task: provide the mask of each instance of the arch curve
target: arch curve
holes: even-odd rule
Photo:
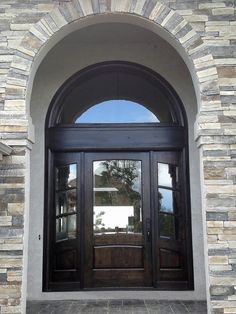
[[[83,69],[68,79],[58,90],[54,96],[49,107],[45,126],[49,128],[59,123],[69,123],[74,119],[64,118],[67,120],[63,122],[63,113],[70,110],[72,115],[75,116],[83,112],[92,106],[99,102],[114,99],[123,99],[133,101],[142,104],[158,116],[157,114],[170,116],[159,122],[168,122],[178,124],[187,127],[187,119],[184,107],[180,98],[171,85],[160,75],[145,66],[133,62],[115,61],[107,61],[94,64]],[[93,90],[95,94],[88,96],[87,89]],[[106,85],[105,91],[101,91],[98,86]],[[158,108],[157,103],[159,100],[159,103],[164,102],[161,106],[164,109]],[[132,77],[126,80],[125,78],[127,75]],[[81,83],[83,88],[78,88]],[[92,78],[92,84],[88,83]],[[145,82],[150,85],[145,86]],[[161,114],[161,110],[166,111]],[[73,97],[69,97],[72,93]],[[113,88],[116,84],[116,89]],[[132,83],[129,87],[130,81]]]
[[[159,30],[166,35],[172,46],[177,49],[181,56],[187,64],[195,86],[195,90],[200,108],[202,102],[211,102],[211,98],[217,96],[220,102],[219,94],[218,79],[217,71],[212,56],[209,52],[207,47],[200,37],[192,27],[184,18],[164,4],[157,1],[133,1],[129,0],[117,1],[100,1],[72,0],[61,4],[43,17],[40,21],[36,23],[24,37],[17,49],[17,51],[13,59],[6,82],[6,100],[13,98],[21,102],[20,109],[24,112],[29,113],[29,100],[31,92],[33,77],[42,59],[50,49],[50,45],[53,45],[63,38],[62,31],[68,28],[77,29],[77,23],[86,23],[89,19],[93,19],[100,16],[108,18],[120,17],[138,18],[145,22],[149,22],[150,29],[153,31]],[[24,78],[19,83],[23,90],[19,96],[19,91],[10,91],[12,83],[20,69],[24,73]],[[208,63],[207,69],[205,64],[206,60]]]

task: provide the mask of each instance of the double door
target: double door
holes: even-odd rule
[[[190,287],[189,277],[191,272],[189,244],[186,236],[189,232],[186,197],[186,189],[184,185],[184,172],[181,152],[101,152],[99,153],[57,153],[52,156],[52,168],[51,175],[53,184],[48,187],[51,196],[48,201],[48,214],[46,218],[48,247],[48,257],[46,261],[46,284],[49,290],[71,290],[101,288],[134,288],[185,289]]]

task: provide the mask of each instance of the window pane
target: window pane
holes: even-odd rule
[[[173,208],[173,194],[172,196],[173,191],[171,190],[163,189],[159,189],[158,195],[159,199],[159,210],[164,212],[173,213],[174,209]]]
[[[159,222],[160,236],[171,238],[175,238],[175,217],[171,215],[165,214],[159,214]]]
[[[159,211],[164,212],[177,214],[180,207],[180,193],[177,191],[175,191],[167,189],[159,188],[158,192],[159,204]]]
[[[93,168],[94,172],[94,233],[142,233],[142,220],[141,197],[141,161],[125,160],[107,160],[94,162]]]
[[[56,221],[56,240],[60,240],[67,239],[67,230],[66,221],[66,217],[62,217],[64,218],[57,218]]]
[[[74,238],[76,237],[76,213],[75,215],[71,215],[66,217],[57,218],[56,221],[56,241],[63,240]]]
[[[73,190],[69,190],[64,192],[56,192],[56,215],[61,215],[59,214],[67,213],[71,212],[76,211],[76,191],[74,188]]]
[[[178,167],[174,165],[166,164],[162,163],[158,163],[158,185],[169,187],[177,188],[178,182]]]
[[[56,168],[56,188],[59,190],[68,189],[66,188],[76,187],[77,169],[75,164],[65,166]]]
[[[67,217],[68,229],[68,238],[75,238],[76,236],[76,215],[71,215]]]
[[[75,123],[140,123],[159,122],[156,116],[149,110],[143,106],[137,103],[131,101],[125,100],[109,100],[95,105],[90,108],[83,113],[76,119]]]

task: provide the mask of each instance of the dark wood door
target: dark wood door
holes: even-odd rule
[[[87,153],[85,156],[85,167],[86,171],[85,182],[86,189],[85,194],[85,244],[86,242],[84,282],[85,287],[152,287],[151,248],[150,198],[149,165],[149,157],[148,153]]]
[[[75,290],[87,288],[117,288],[148,287],[162,290],[193,289],[193,283],[191,241],[191,224],[188,194],[188,188],[184,154],[180,151],[161,151],[159,152],[108,152],[86,153],[56,153],[50,156],[51,168],[50,173],[51,183],[47,188],[50,195],[47,206],[48,210],[45,221],[48,248],[45,260],[45,279],[44,283],[48,290]]]

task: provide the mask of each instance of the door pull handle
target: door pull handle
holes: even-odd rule
[[[149,218],[146,219],[146,224],[147,236],[147,240],[150,241],[151,239],[151,230],[150,232],[151,226],[151,222]]]

